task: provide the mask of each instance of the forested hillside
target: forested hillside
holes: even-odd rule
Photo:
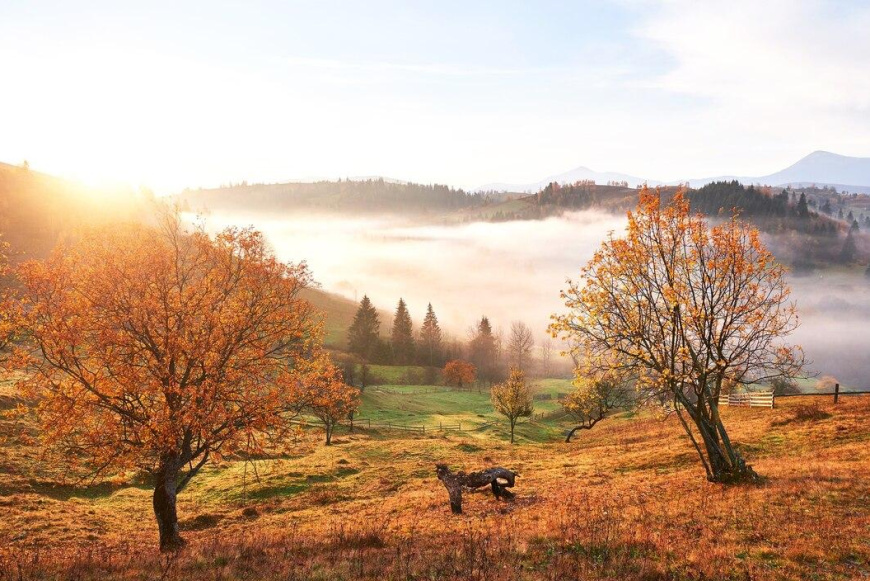
[[[186,190],[178,196],[182,204],[192,210],[206,209],[216,211],[237,210],[280,212],[303,210],[315,210],[334,213],[349,212],[373,212],[429,213],[456,210],[484,205],[492,201],[504,199],[504,195],[489,193],[470,193],[443,185],[426,185],[386,181],[382,179],[323,181],[308,183],[253,184],[245,183],[212,189]]]

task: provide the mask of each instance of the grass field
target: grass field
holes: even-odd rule
[[[378,422],[390,422],[409,425],[422,425],[435,428],[440,424],[461,425],[470,437],[489,439],[501,439],[510,437],[506,419],[494,412],[487,388],[476,388],[462,389],[439,386],[391,386],[369,386],[363,393],[359,416]],[[571,390],[570,380],[549,379],[535,381],[535,395],[547,395],[549,399],[536,399],[535,404],[535,414],[555,412],[560,409],[558,398]],[[565,426],[557,422],[522,419],[517,427],[516,436],[521,439],[540,442],[558,438]]]
[[[511,446],[495,426],[478,432],[409,436],[387,431],[340,432],[333,447],[323,447],[319,430],[306,431],[290,457],[246,463],[237,460],[206,469],[179,497],[179,516],[188,547],[176,556],[159,556],[149,488],[136,478],[77,486],[63,480],[63,468],[42,457],[31,428],[7,418],[0,423],[0,511],[0,579],[529,579],[861,579],[870,572],[870,397],[851,397],[837,405],[808,398],[789,398],[775,409],[725,409],[722,414],[735,442],[764,479],[761,484],[734,487],[707,483],[695,454],[676,421],[647,414],[616,417],[580,434],[573,444],[562,444],[557,422],[539,422],[541,431],[519,430],[521,445]],[[491,419],[484,393],[402,387],[365,392],[363,416]],[[466,494],[463,516],[450,515],[445,490],[433,475],[436,461],[469,470],[498,464],[519,472],[515,502],[497,501],[487,492]],[[541,388],[556,393],[567,386],[554,380]]]

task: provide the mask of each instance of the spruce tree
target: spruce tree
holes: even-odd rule
[[[854,239],[854,235],[858,230],[857,223],[853,223],[848,232],[842,249],[839,258],[841,263],[847,264],[852,262],[856,259],[857,253],[857,247]]]
[[[391,341],[394,363],[400,365],[407,365],[413,361],[414,351],[414,344],[412,322],[405,302],[400,297],[397,307],[392,328]]]
[[[349,350],[367,360],[371,359],[378,345],[380,323],[377,311],[368,297],[364,296],[355,315],[348,332]]]
[[[421,362],[428,366],[435,366],[440,363],[442,334],[437,318],[432,306],[430,302],[421,328],[420,337],[420,350]]]
[[[487,317],[483,316],[478,324],[476,334],[471,343],[471,358],[478,370],[478,377],[491,383],[495,378],[497,366],[496,355],[496,342],[493,334],[491,325]]]
[[[809,211],[806,198],[806,195],[802,192],[800,196],[799,200],[797,204],[797,213],[800,218],[805,218],[809,217]]]

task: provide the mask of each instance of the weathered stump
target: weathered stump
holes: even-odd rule
[[[514,494],[506,488],[512,488],[515,484],[516,473],[501,467],[496,467],[478,472],[466,473],[462,471],[454,473],[444,464],[436,464],[436,476],[441,480],[448,492],[452,513],[457,514],[462,514],[462,489],[474,489],[490,485],[495,498],[508,500],[513,499]]]

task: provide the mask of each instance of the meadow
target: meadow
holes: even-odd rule
[[[328,448],[315,424],[301,430],[292,455],[225,462],[205,469],[178,498],[182,533],[189,543],[183,551],[168,555],[157,553],[149,484],[135,475],[79,484],[65,477],[63,467],[42,456],[33,427],[7,417],[2,424],[0,503],[0,579],[588,579],[856,579],[870,574],[870,397],[851,396],[834,405],[828,398],[798,397],[779,400],[776,409],[723,409],[724,421],[740,449],[764,479],[757,485],[729,486],[707,483],[697,458],[677,421],[647,412],[612,417],[568,444],[561,442],[568,421],[554,413],[520,424],[518,445],[507,444],[505,423],[492,414],[485,391],[452,389],[436,386],[371,386],[364,393],[360,416],[407,423],[468,422],[468,431],[412,434],[386,429],[342,428]],[[445,490],[433,473],[436,461],[467,471],[500,464],[519,473],[514,502],[497,501],[487,492],[467,493],[463,515],[451,515]],[[547,380],[537,392],[557,394],[568,388],[565,380]],[[9,382],[0,388],[6,408],[13,402]],[[555,400],[539,400],[539,411],[555,410]]]

